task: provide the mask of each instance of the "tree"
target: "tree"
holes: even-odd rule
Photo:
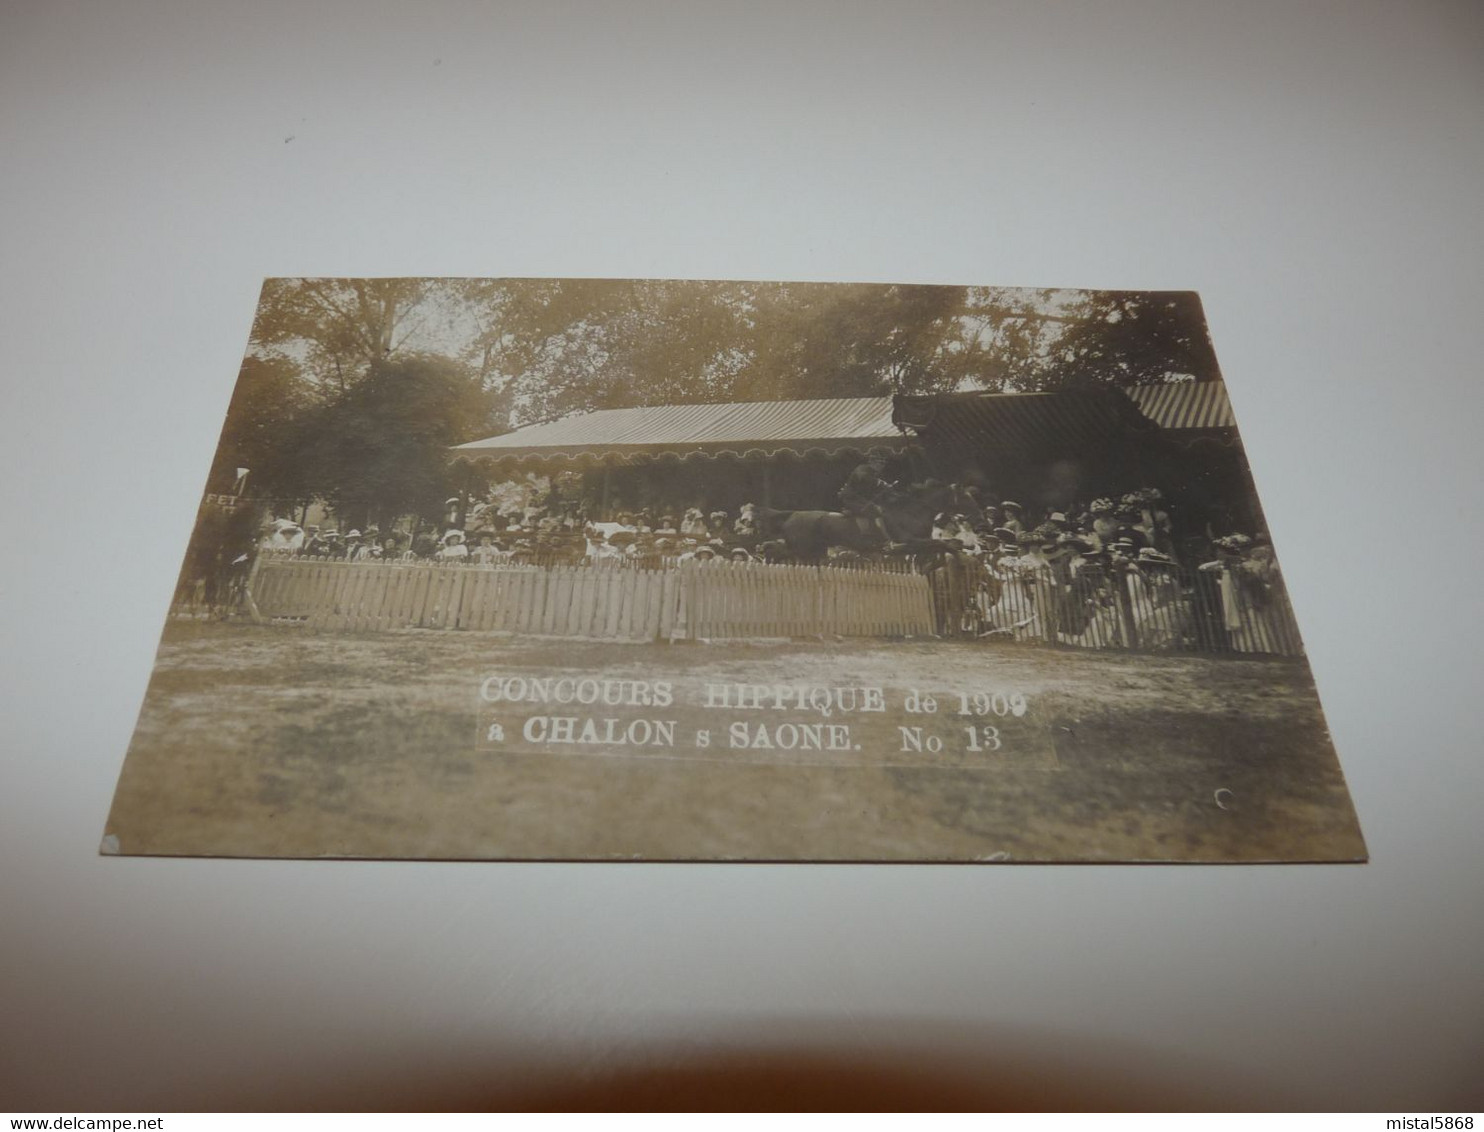
[[[951,364],[944,344],[957,333],[964,288],[627,280],[500,281],[498,292],[486,292],[485,326],[473,349],[490,381],[522,424],[582,411],[642,404],[861,395],[936,387]]]
[[[1160,382],[1178,376],[1210,381],[1221,377],[1198,296],[1195,292],[1099,292],[1089,292],[1075,309],[1080,317],[1068,324],[1056,343],[1047,379],[1059,379],[1062,387],[1099,383],[1126,385]]]
[[[431,519],[438,514],[450,488],[449,447],[492,429],[488,397],[478,377],[458,362],[432,355],[414,355],[370,364],[366,376],[346,392],[305,415],[299,436],[300,456],[311,489],[351,522],[387,525],[397,516],[414,513]]]
[[[248,359],[299,375],[300,390],[285,406],[337,405],[384,364],[435,352],[460,363],[484,392],[490,431],[594,410],[652,404],[861,396],[963,390],[1036,391],[1219,376],[1197,297],[1189,293],[1071,291],[914,285],[618,280],[279,279],[265,284]]]
[[[965,316],[968,340],[964,348],[964,382],[976,387],[1004,391],[1033,391],[1152,383],[1175,379],[1215,380],[1220,376],[1197,294],[1189,292],[1034,291],[999,288],[978,288],[971,290]]]
[[[496,280],[467,293],[482,328],[470,352],[512,423],[529,423],[579,412],[641,404],[835,397],[964,390],[1035,391],[1219,376],[1197,297],[1191,293],[1098,292],[908,285],[590,280]]]
[[[229,406],[208,482],[209,490],[227,492],[235,480],[237,467],[250,469],[250,493],[260,498],[298,499],[304,491],[304,471],[299,462],[299,420],[308,403],[305,384],[297,366],[290,359],[247,357],[243,361]]]
[[[649,403],[727,400],[740,360],[735,351],[742,325],[729,291],[737,285],[700,282],[628,280],[506,280],[482,290],[482,330],[470,353],[478,357],[487,382],[517,420],[526,423],[579,412]]]
[[[937,385],[944,360],[944,348],[963,303],[963,288],[824,284],[754,284],[749,286],[747,332],[743,348],[749,359],[736,382],[753,399],[859,396],[922,391]]]
[[[250,341],[249,353],[264,358],[290,358],[299,361],[308,379],[326,395],[342,394],[369,372],[371,366],[406,348],[409,339],[433,313],[433,304],[427,302],[439,281],[416,279],[272,279],[265,281]]]

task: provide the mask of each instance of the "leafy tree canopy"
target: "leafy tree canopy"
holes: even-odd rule
[[[294,497],[302,493],[304,486],[304,471],[297,463],[298,423],[311,401],[297,366],[284,358],[245,357],[229,406],[208,482],[209,490],[227,492],[235,481],[237,468],[250,468],[252,493],[259,496]]]
[[[1080,291],[904,285],[637,280],[277,279],[266,282],[213,476],[216,483],[234,466],[252,467],[257,490],[283,496],[360,502],[386,513],[434,510],[445,490],[447,445],[572,413],[638,405],[973,390],[1032,391],[1219,377],[1198,299],[1193,293]]]
[[[460,363],[432,355],[416,355],[373,363],[364,377],[342,396],[314,408],[298,420],[295,459],[313,493],[341,512],[364,522],[388,523],[394,517],[410,513],[435,518],[447,493],[448,448],[488,426],[488,396],[479,380]]]

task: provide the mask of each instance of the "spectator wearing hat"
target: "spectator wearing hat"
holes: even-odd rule
[[[477,545],[469,554],[470,560],[485,565],[493,565],[505,556],[491,534],[486,532],[479,535]]]
[[[1108,548],[1110,563],[1114,568],[1122,568],[1135,562],[1140,547],[1136,539],[1127,534],[1121,534],[1110,543]]]
[[[1092,516],[1084,511],[1074,522],[1070,524],[1071,530],[1084,544],[1087,551],[1101,551],[1104,545],[1103,540],[1096,532]]]
[[[1163,496],[1158,488],[1146,487],[1124,495],[1122,505],[1137,512],[1138,518],[1131,525],[1144,534],[1146,544],[1167,554],[1172,552],[1174,547],[1172,523],[1168,512],[1163,503]]]
[[[978,535],[981,551],[986,567],[993,573],[997,573],[999,564],[1008,555],[1013,556],[1016,550],[998,533],[991,532]]]
[[[737,519],[734,525],[734,532],[739,538],[750,539],[758,537],[761,533],[756,504],[749,502],[742,505]]]
[[[1138,549],[1131,567],[1126,567],[1123,580],[1130,598],[1130,611],[1138,647],[1150,649],[1174,649],[1190,632],[1185,606],[1180,602],[1181,590],[1174,559],[1156,548],[1146,546]]]
[[[1142,526],[1141,510],[1131,505],[1122,504],[1115,510],[1114,517],[1118,525],[1115,540],[1132,539],[1136,550],[1153,545],[1149,532]]]
[[[975,557],[981,556],[983,549],[980,533],[968,516],[962,514],[958,514],[954,517],[957,529],[957,537],[963,544],[965,552]]]
[[[1241,547],[1241,558],[1237,568],[1264,588],[1278,580],[1278,566],[1273,548],[1267,535],[1260,533],[1253,535],[1250,542]]]
[[[972,555],[978,555],[981,549],[978,537],[965,515],[958,513],[941,513],[935,517],[932,538],[952,545],[954,550],[961,550]]]
[[[263,549],[280,554],[294,553],[301,549],[305,541],[304,531],[291,520],[280,518],[272,521],[270,532],[263,544]]]
[[[1069,586],[1080,568],[1082,562],[1081,555],[1086,546],[1082,539],[1072,533],[1063,533],[1057,536],[1053,545],[1046,555],[1052,566],[1053,573],[1058,585]]]
[[[1054,567],[1048,553],[1056,547],[1054,540],[1034,531],[1019,535],[1022,554],[1013,564],[1021,599],[1021,615],[1014,626],[1018,636],[1055,640],[1057,588]]]
[[[1110,545],[1118,536],[1120,525],[1115,514],[1115,506],[1111,498],[1101,497],[1093,500],[1088,509],[1091,517],[1091,531],[1097,538],[1100,546]]]
[[[1056,535],[1054,547],[1047,551],[1046,556],[1050,562],[1054,589],[1053,603],[1056,611],[1055,630],[1065,637],[1077,637],[1084,631],[1091,613],[1087,581],[1078,582],[1088,563],[1083,555],[1090,548],[1085,539],[1069,531]]]
[[[679,529],[681,534],[688,537],[698,539],[704,539],[708,537],[709,533],[702,510],[698,507],[691,507],[686,510]]]
[[[1017,536],[1026,532],[1023,509],[1019,503],[1011,500],[1005,500],[1000,505],[1000,509],[1004,516],[1001,526],[1013,532]]]
[[[1256,623],[1257,618],[1250,615],[1266,604],[1266,588],[1257,574],[1266,569],[1260,560],[1255,570],[1248,556],[1254,541],[1246,534],[1234,533],[1214,540],[1212,545],[1217,557],[1197,568],[1204,574],[1215,574],[1218,580],[1223,621],[1233,647],[1241,651],[1250,651],[1253,645],[1249,622]]]
[[[444,562],[466,562],[469,557],[469,550],[465,542],[464,531],[453,529],[446,532],[441,541],[440,547],[436,553],[437,559]]]

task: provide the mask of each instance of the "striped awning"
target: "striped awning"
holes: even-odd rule
[[[1111,439],[1155,432],[1153,424],[1125,397],[1113,388],[1049,393],[1019,394],[964,393],[897,397],[895,415],[896,423],[917,433],[926,446],[942,445],[995,453],[1004,458],[1017,453],[1041,458],[1059,453],[1074,453]]]
[[[658,460],[720,457],[765,458],[787,452],[799,456],[900,451],[913,441],[893,424],[891,396],[713,404],[671,405],[604,410],[581,414],[457,446],[452,451],[456,459],[531,462],[558,459],[570,461],[599,459],[624,463],[646,463]]]
[[[1164,429],[1173,430],[1208,429],[1229,429],[1235,427],[1235,421],[1224,383],[1219,381],[1166,383],[1134,386],[1124,390],[1144,415]]]

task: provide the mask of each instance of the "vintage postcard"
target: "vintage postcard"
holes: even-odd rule
[[[1361,862],[1366,854],[1196,294],[950,286],[639,280],[306,278],[267,280],[105,832],[106,854],[437,859],[968,862]]]

